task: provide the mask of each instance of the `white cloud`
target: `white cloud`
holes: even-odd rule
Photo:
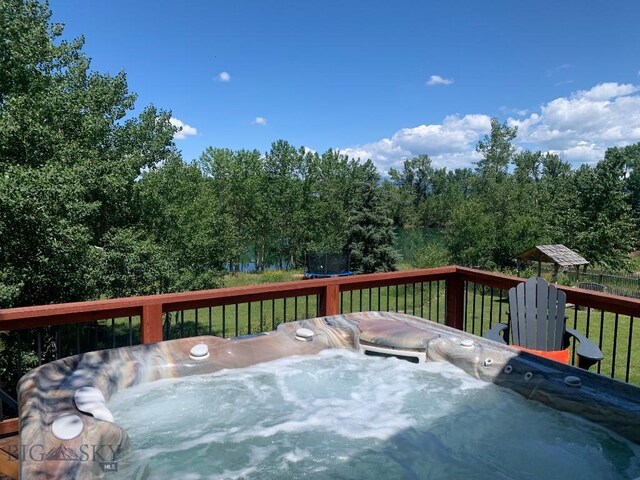
[[[252,122],[252,124],[263,126],[266,126],[267,124],[267,119],[263,117],[257,116],[259,117],[255,117],[255,118]]]
[[[517,146],[556,153],[573,164],[592,163],[602,159],[607,148],[613,146],[622,146],[640,142],[640,86],[610,82],[596,85],[592,89],[577,91],[567,97],[559,97],[543,105],[536,111],[529,113],[525,110],[512,110],[519,118],[508,117],[507,124],[518,127]],[[453,115],[445,117],[440,124],[427,124],[400,129],[388,138],[342,149],[341,152],[355,158],[370,159],[384,172],[401,166],[404,160],[422,154],[429,154],[435,165],[449,168],[468,167],[480,158],[474,147],[482,136],[490,132],[490,116],[482,114],[468,114],[463,116]]]
[[[608,100],[615,97],[628,95],[637,92],[639,88],[631,84],[620,84],[613,82],[608,82],[597,85],[589,90],[576,92],[572,97],[579,98],[584,98],[590,100]]]
[[[229,73],[225,71],[223,71],[217,77],[219,81],[224,82],[229,82],[231,79],[231,77]]]
[[[428,80],[427,79],[426,85],[430,86],[443,85],[449,85],[455,82],[453,81],[455,80],[445,78],[439,75],[431,75]]]
[[[340,152],[356,158],[371,159],[384,173],[391,168],[399,168],[403,161],[420,154],[428,154],[436,165],[454,168],[469,165],[469,160],[475,158],[475,145],[482,136],[490,131],[490,116],[472,114],[461,117],[454,115],[447,116],[441,124],[420,125],[415,127],[399,129],[391,138],[385,138],[377,142],[344,149]]]
[[[186,124],[180,120],[172,116],[169,121],[174,126],[180,129],[175,133],[173,138],[176,140],[181,140],[185,139],[190,136],[194,136],[198,135],[197,129],[191,126]]]
[[[611,82],[597,85],[590,89],[576,92],[570,96],[557,98],[542,106],[539,113],[532,113],[528,118],[521,120],[509,119],[509,123],[519,127],[518,140],[531,145],[538,149],[554,151],[576,163],[589,162],[602,157],[603,152],[610,146],[623,146],[640,141],[640,102],[639,87],[629,84],[620,84]]]

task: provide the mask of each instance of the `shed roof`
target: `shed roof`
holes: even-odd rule
[[[533,247],[515,256],[515,258],[526,260],[538,261],[551,263],[555,263],[561,266],[572,266],[590,264],[586,259],[562,244],[557,244],[555,245],[543,245]]]

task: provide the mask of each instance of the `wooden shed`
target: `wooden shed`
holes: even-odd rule
[[[538,261],[538,276],[541,276],[541,263],[552,263],[554,267],[553,275],[555,280],[560,267],[576,267],[576,282],[578,281],[581,266],[590,264],[585,258],[562,244],[555,245],[543,245],[533,247],[515,256],[517,260]]]

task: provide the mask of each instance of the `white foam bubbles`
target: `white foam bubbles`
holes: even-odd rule
[[[548,478],[548,472],[572,470],[577,479],[606,478],[640,472],[637,448],[585,422],[528,401],[514,393],[473,378],[448,363],[412,364],[395,359],[370,358],[347,350],[326,350],[315,356],[290,357],[244,369],[226,370],[210,375],[163,381],[126,390],[114,396],[109,405],[119,423],[130,433],[132,450],[113,479],[147,475],[151,478],[228,478],[434,478],[447,478],[451,472],[476,478]],[[577,461],[586,450],[589,457]]]

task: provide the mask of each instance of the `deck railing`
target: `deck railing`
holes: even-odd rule
[[[0,310],[0,340],[6,348],[0,352],[8,366],[2,377],[3,385],[14,387],[16,379],[34,366],[62,357],[88,351],[207,334],[230,337],[272,330],[280,323],[317,316],[369,310],[399,311],[429,319],[462,330],[480,335],[496,322],[507,320],[507,290],[521,282],[520,278],[454,266],[439,268],[301,281],[181,293],[19,308]],[[560,286],[566,292],[568,301],[576,306],[568,311],[569,323],[588,334],[603,350],[605,358],[597,368],[597,372],[628,382],[640,384],[640,346],[640,329],[634,319],[640,315],[640,300]],[[17,431],[17,419],[0,419],[0,435]],[[11,406],[6,401],[4,413],[11,413]]]

